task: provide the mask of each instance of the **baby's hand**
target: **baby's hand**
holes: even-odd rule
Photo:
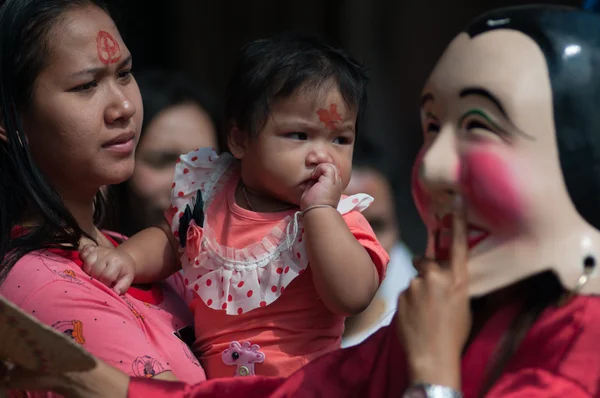
[[[300,206],[302,211],[312,206],[319,205],[328,205],[337,208],[343,189],[342,182],[339,170],[334,164],[328,163],[322,163],[316,167],[311,176],[314,182],[306,187],[302,197]]]
[[[119,295],[124,294],[133,282],[135,275],[135,262],[128,254],[120,250],[95,246],[90,244],[83,247],[80,253],[80,257],[84,263],[82,270],[92,277],[111,288]]]

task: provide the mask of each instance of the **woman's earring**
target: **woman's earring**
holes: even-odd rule
[[[583,273],[580,277],[576,286],[573,290],[574,295],[579,293],[588,281],[596,266],[596,259],[592,256],[587,256],[584,260],[584,269]]]
[[[580,276],[576,285],[572,290],[565,293],[559,302],[559,306],[565,305],[575,296],[579,294],[585,285],[589,280],[596,266],[596,259],[590,255],[586,256],[583,262],[583,272],[581,276]]]

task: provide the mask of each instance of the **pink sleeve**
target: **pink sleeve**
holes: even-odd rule
[[[361,344],[350,348],[329,353],[308,364],[286,379],[282,378],[256,376],[249,378],[227,378],[215,379],[191,386],[180,383],[164,382],[153,380],[131,379],[127,398],[149,397],[192,398],[239,398],[328,397],[341,397],[352,396],[368,398],[401,396],[407,386],[407,375],[404,354],[395,334],[395,322],[390,326],[382,329]]]
[[[490,391],[486,394],[486,398],[536,398],[540,397],[549,398],[592,398],[594,394],[583,389],[582,386],[568,379],[541,369],[525,369],[517,372],[505,374],[495,383]]]
[[[378,241],[374,232],[365,217],[359,211],[351,211],[343,216],[351,232],[357,240],[368,252],[372,260],[378,271],[380,283],[383,281],[387,267],[390,259],[388,254]]]
[[[152,369],[152,376],[171,370],[168,362],[157,353],[150,342],[146,339],[140,315],[121,298],[104,292],[96,288],[91,288],[86,285],[60,281],[53,281],[41,287],[20,305],[22,309],[36,317],[42,322],[67,335],[94,355],[130,375],[146,376],[147,369]]]
[[[183,276],[181,270],[172,275],[163,282],[170,286],[178,296],[182,298],[185,303],[188,304],[193,300],[194,300],[193,291],[185,285]]]

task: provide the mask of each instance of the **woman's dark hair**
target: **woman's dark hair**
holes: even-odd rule
[[[161,70],[149,70],[136,75],[136,80],[139,86],[143,100],[144,118],[140,139],[140,143],[144,138],[145,131],[160,112],[175,106],[186,103],[193,103],[206,112],[217,132],[221,124],[221,107],[215,97],[196,82],[180,72]],[[139,221],[135,219],[134,211],[131,207],[131,193],[128,180],[120,184],[110,187],[111,206],[112,214],[106,217],[102,227],[119,232],[127,236],[132,235],[140,230]]]
[[[65,19],[66,13],[76,7],[95,5],[108,12],[106,4],[97,0],[7,0],[0,9],[0,116],[8,141],[0,140],[0,282],[5,278],[16,261],[26,254],[34,250],[62,245],[69,249],[77,249],[80,238],[85,235],[62,201],[59,195],[35,163],[28,146],[21,117],[31,104],[34,84],[39,74],[47,65],[50,55],[51,41],[55,27]],[[40,219],[40,223],[15,235],[13,230],[21,222],[27,210],[33,210]],[[99,219],[102,213],[102,194],[97,194],[94,218]]]
[[[472,37],[498,29],[508,29],[520,32],[532,39],[543,52],[548,70],[552,92],[553,110],[559,158],[565,184],[573,204],[581,216],[596,229],[600,229],[600,143],[600,118],[597,108],[600,97],[600,16],[566,7],[542,5],[531,5],[496,10],[478,17],[465,31]],[[541,313],[548,307],[557,303],[564,291],[555,275],[549,271],[524,281],[526,300],[523,312],[518,316],[506,335],[489,370],[480,395],[484,397],[498,378],[530,328]]]
[[[224,134],[228,135],[234,126],[251,136],[256,136],[263,126],[270,113],[271,105],[277,100],[288,97],[300,89],[315,89],[332,80],[337,84],[344,100],[348,106],[357,112],[357,130],[365,108],[367,99],[366,86],[368,81],[364,68],[343,51],[327,44],[317,38],[287,33],[270,38],[253,41],[243,47],[239,53],[226,91],[225,102],[225,123]]]

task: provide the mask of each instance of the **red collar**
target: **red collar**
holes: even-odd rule
[[[130,287],[127,292],[127,293],[136,299],[149,304],[158,305],[163,301],[163,292],[158,284],[154,284],[150,285],[143,285],[149,288],[145,289],[138,287]],[[83,263],[79,255],[79,251],[56,248],[45,249],[52,253],[60,256],[74,263],[82,269]],[[12,234],[13,237],[18,236],[26,229],[19,226],[13,227]],[[104,236],[116,247],[120,244],[111,236],[105,232],[103,232]]]

